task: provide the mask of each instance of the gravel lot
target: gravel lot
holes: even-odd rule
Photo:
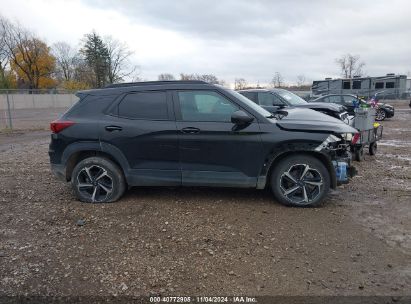
[[[84,204],[76,201],[69,186],[54,179],[50,172],[47,152],[49,139],[48,132],[38,131],[0,135],[0,295],[147,295],[151,294],[184,295],[389,295],[411,295],[411,111],[404,106],[393,119],[384,122],[385,134],[376,157],[366,156],[366,161],[356,164],[360,174],[349,184],[332,193],[324,207],[311,209],[286,208],[274,202],[269,191],[230,189],[194,188],[138,188],[128,191],[121,201],[111,204]]]

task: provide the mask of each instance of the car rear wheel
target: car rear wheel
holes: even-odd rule
[[[383,121],[386,117],[386,112],[382,109],[378,109],[376,113],[376,115],[375,120],[378,121]]]
[[[364,160],[364,150],[363,146],[359,146],[361,147],[356,147],[354,151],[354,160],[360,162]]]
[[[369,149],[369,154],[372,156],[376,155],[377,151],[377,142],[372,142],[371,144],[370,142]]]
[[[285,158],[278,164],[273,169],[270,182],[272,191],[276,200],[282,204],[289,206],[302,207],[312,207],[320,205],[330,189],[330,176],[328,170],[321,161],[314,157],[307,155],[297,155]]]
[[[101,157],[90,157],[79,162],[75,167],[72,173],[71,182],[77,197],[80,201],[91,203],[102,203],[113,202],[119,199],[126,189],[125,179],[121,170],[116,164],[108,159]]]

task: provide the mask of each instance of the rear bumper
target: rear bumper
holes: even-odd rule
[[[386,117],[389,118],[393,117],[395,112],[394,109],[387,108],[383,108],[386,113]]]
[[[55,164],[51,163],[51,170],[52,172],[59,180],[67,182],[65,171],[65,166],[60,164]]]

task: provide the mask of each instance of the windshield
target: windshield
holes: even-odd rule
[[[257,112],[265,117],[271,117],[272,115],[272,114],[258,105],[241,94],[233,90],[224,88],[230,94],[239,99],[248,106]]]
[[[280,91],[276,91],[276,93],[286,100],[289,104],[294,105],[300,105],[308,103],[303,99],[297,95],[285,90],[278,90]]]

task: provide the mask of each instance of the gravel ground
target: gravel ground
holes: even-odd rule
[[[411,111],[403,107],[394,118],[384,122],[385,134],[376,157],[367,156],[364,162],[356,163],[359,173],[350,183],[331,193],[324,207],[307,209],[287,208],[273,201],[270,192],[255,190],[200,188],[138,188],[130,190],[120,201],[112,204],[84,204],[77,201],[68,185],[54,179],[50,172],[47,153],[49,138],[47,132],[41,131],[0,135],[0,295],[147,295],[151,294],[184,295],[387,295],[395,296],[411,295]]]

